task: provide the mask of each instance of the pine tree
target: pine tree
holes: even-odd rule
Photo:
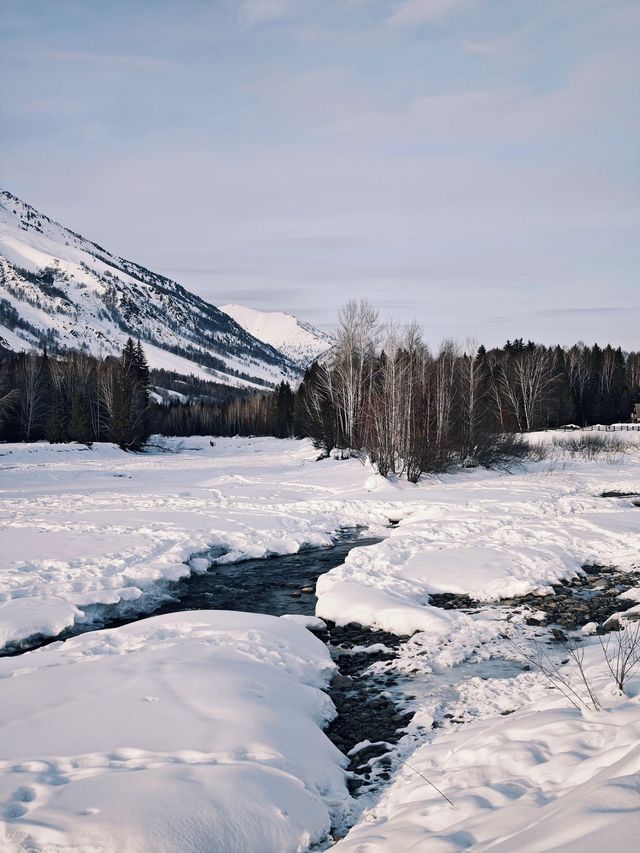
[[[136,349],[135,343],[131,337],[129,337],[123,350],[122,357],[123,364],[127,367],[132,367],[135,369],[137,364]]]
[[[280,438],[285,438],[290,436],[293,432],[294,410],[294,397],[293,392],[290,386],[287,382],[283,381],[277,387],[272,397],[271,415],[273,435]]]
[[[135,350],[135,362],[138,380],[140,382],[146,387],[149,383],[150,377],[150,372],[147,360],[140,341],[138,339]]]
[[[130,337],[125,346],[120,361],[115,370],[112,408],[110,422],[110,438],[124,450],[141,450],[149,435],[149,397],[147,389],[149,370],[141,345],[136,346]]]

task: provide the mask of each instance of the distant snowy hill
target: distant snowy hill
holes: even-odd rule
[[[228,303],[220,308],[252,336],[265,343],[271,345],[303,369],[330,349],[334,343],[332,337],[290,314],[282,312],[263,312],[243,306]]]
[[[151,366],[238,387],[261,387],[301,376],[299,361],[278,351],[269,341],[255,337],[231,317],[173,281],[118,256],[57,223],[6,191],[0,191],[0,347],[17,350],[46,345],[51,353],[76,348],[100,356],[119,352],[129,335],[142,340]]]

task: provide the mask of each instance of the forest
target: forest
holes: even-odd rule
[[[142,346],[129,338],[120,357],[95,358],[82,352],[73,351],[61,356],[51,356],[46,352],[4,353],[0,359],[0,439],[4,441],[32,441],[45,439],[52,443],[75,441],[89,445],[97,440],[112,441],[126,450],[141,450],[150,435],[150,399],[148,389],[150,373]]]
[[[462,346],[446,340],[434,354],[425,343],[416,323],[402,329],[394,324],[381,324],[374,309],[368,303],[351,301],[341,310],[335,347],[327,360],[311,365],[295,392],[284,382],[273,392],[234,400],[223,406],[210,406],[201,402],[171,403],[157,413],[156,431],[168,434],[268,435],[310,437],[325,454],[337,449],[346,453],[366,453],[382,474],[403,473],[413,481],[423,472],[443,470],[457,464],[494,465],[523,449],[514,437],[523,432],[566,425],[609,424],[628,421],[633,403],[640,395],[640,353],[625,353],[619,348],[578,343],[570,347],[548,347],[518,338],[492,350],[471,341]]]
[[[6,354],[0,363],[0,436],[1,440],[114,441],[126,450],[139,450],[152,432],[167,435],[261,435],[310,437],[322,453],[367,454],[382,474],[401,473],[415,481],[423,472],[445,470],[456,464],[495,465],[506,456],[519,453],[518,433],[567,425],[609,424],[628,421],[633,404],[640,396],[640,354],[605,345],[545,346],[517,338],[491,350],[470,340],[464,346],[446,340],[435,353],[428,348],[416,323],[403,327],[379,321],[376,311],[366,301],[349,301],[340,311],[335,346],[328,357],[308,368],[297,390],[284,382],[268,393],[252,394],[237,392],[220,395],[215,385],[168,375],[153,377],[166,391],[149,396],[150,374],[140,342],[128,341],[121,358],[97,359],[77,351],[56,357],[44,354]]]

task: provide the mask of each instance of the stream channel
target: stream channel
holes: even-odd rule
[[[331,741],[350,758],[348,783],[352,794],[375,793],[391,776],[393,751],[413,718],[412,701],[417,695],[442,694],[443,702],[456,696],[456,685],[475,675],[485,678],[510,678],[522,671],[522,665],[498,658],[479,664],[462,664],[449,670],[441,679],[398,672],[393,668],[400,649],[411,638],[361,626],[354,623],[342,627],[326,621],[323,626],[312,630],[326,645],[339,670],[327,690],[339,712],[325,732]],[[2,651],[3,655],[15,655],[94,630],[117,627],[151,616],[174,612],[205,609],[235,610],[280,616],[287,614],[314,616],[316,604],[315,585],[320,575],[343,563],[351,549],[376,544],[380,539],[367,536],[364,530],[348,529],[335,536],[332,547],[304,549],[293,555],[280,555],[231,563],[217,562],[225,553],[220,548],[192,555],[209,563],[209,570],[189,574],[179,580],[159,584],[152,597],[113,605],[94,605],[82,607],[86,618],[55,637],[34,636]]]
[[[511,679],[530,667],[509,658],[502,648],[476,662],[467,660],[442,672],[408,672],[396,667],[402,646],[411,639],[355,624],[339,626],[329,622],[312,630],[327,646],[339,669],[328,690],[338,714],[325,733],[350,760],[348,786],[354,795],[368,794],[365,800],[375,798],[399,763],[397,748],[414,716],[416,703],[411,700],[427,698],[438,710],[431,727],[465,722],[449,712],[455,704],[460,685],[474,677],[484,679]],[[366,530],[343,530],[331,547],[232,563],[216,562],[224,553],[220,548],[192,556],[207,559],[210,568],[161,585],[160,594],[143,612],[139,603],[126,613],[120,605],[83,607],[87,620],[53,638],[35,637],[11,649],[5,649],[3,654],[17,654],[92,630],[117,627],[155,614],[202,609],[236,610],[281,616],[285,614],[315,616],[317,577],[344,562],[351,549],[375,544],[382,540],[366,536]],[[535,619],[526,619],[542,642],[554,642],[554,625],[573,631],[592,619],[601,622],[623,604],[616,598],[621,590],[640,582],[639,574],[622,577],[609,567],[588,567],[582,580],[553,589],[557,595],[490,604],[474,601],[465,596],[448,595],[432,596],[431,603],[445,609],[460,609],[472,614],[490,610],[498,620],[508,620],[515,610],[525,607],[523,615],[536,613]]]

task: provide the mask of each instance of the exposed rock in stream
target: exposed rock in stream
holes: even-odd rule
[[[329,623],[324,631],[314,631],[327,645],[340,670],[329,691],[339,713],[326,732],[334,744],[350,758],[348,770],[352,775],[349,784],[353,793],[376,786],[390,777],[394,747],[404,734],[414,714],[401,705],[392,689],[399,683],[392,666],[371,671],[373,663],[383,661],[391,663],[398,657],[400,647],[410,639],[352,624],[341,628]],[[640,572],[623,572],[607,566],[585,565],[581,577],[553,587],[553,593],[544,596],[532,595],[492,602],[482,602],[465,595],[446,593],[430,596],[430,604],[447,609],[460,609],[470,613],[505,607],[521,613],[527,625],[539,628],[547,642],[561,644],[567,641],[569,632],[578,631],[587,623],[597,623],[599,634],[615,630],[618,624],[609,620],[614,613],[627,610],[637,602],[619,598],[620,593],[640,585]],[[445,713],[444,718],[457,723],[452,714]],[[433,728],[443,725],[436,720]]]
[[[333,678],[329,693],[339,713],[325,733],[339,749],[350,757],[349,772],[354,774],[348,783],[353,794],[373,779],[384,780],[389,778],[390,759],[384,757],[400,739],[413,714],[398,706],[388,691],[396,682],[395,676],[367,672],[374,662],[393,660],[397,655],[397,650],[410,637],[394,635],[381,630],[371,630],[356,624],[339,627],[332,623],[327,623],[326,629],[313,631],[328,647],[340,673]],[[372,772],[374,763],[376,772]]]
[[[524,607],[532,611],[525,619],[527,625],[543,627],[554,626],[571,631],[577,630],[590,623],[596,623],[602,631],[611,630],[615,625],[607,622],[615,613],[626,611],[638,603],[631,599],[619,598],[620,594],[631,588],[640,586],[640,571],[625,572],[612,567],[597,565],[583,565],[583,575],[565,583],[553,586],[553,594],[543,595],[530,594],[523,596],[500,600],[499,605],[510,607]],[[445,609],[461,609],[469,612],[492,606],[492,602],[483,602],[464,595],[445,593],[430,595],[430,604]],[[553,639],[562,640],[558,635]]]

